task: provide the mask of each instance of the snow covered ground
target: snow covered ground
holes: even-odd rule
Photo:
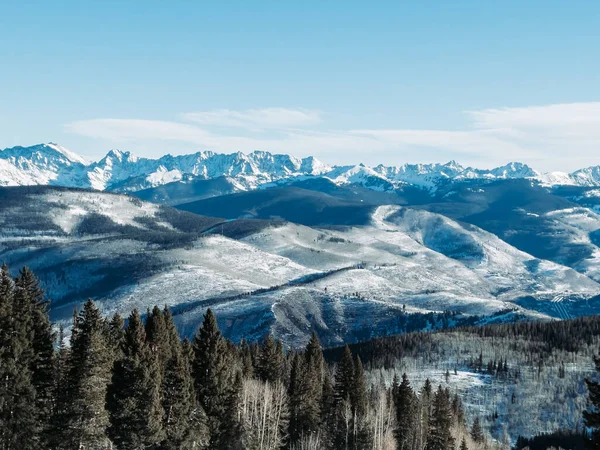
[[[437,214],[387,205],[375,209],[370,225],[327,228],[314,228],[288,223],[256,227],[237,240],[220,235],[219,220],[192,215],[120,195],[49,188],[22,192],[23,198],[8,202],[0,212],[0,257],[14,269],[27,264],[38,274],[53,301],[52,316],[59,320],[69,321],[74,308],[91,296],[106,314],[117,312],[126,315],[135,307],[143,311],[155,305],[171,305],[183,331],[193,334],[208,306],[214,308],[228,337],[260,337],[271,331],[291,345],[302,345],[313,330],[318,330],[326,343],[339,343],[397,332],[403,314],[453,311],[463,317],[496,315],[496,320],[509,309],[522,318],[538,319],[563,318],[594,312],[598,307],[591,298],[600,293],[600,285],[588,277],[569,268],[525,254],[491,234],[473,226],[462,224]],[[555,220],[565,220],[582,236],[593,227],[596,216],[575,211],[554,212]]]

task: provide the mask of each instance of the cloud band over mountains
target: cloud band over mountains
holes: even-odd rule
[[[332,163],[343,163],[346,159],[355,161],[393,163],[439,161],[456,158],[467,163],[493,166],[516,160],[531,164],[543,170],[567,170],[600,163],[600,102],[586,102],[512,108],[488,109],[464,112],[468,122],[464,129],[452,130],[418,129],[328,129],[324,114],[315,110],[276,108],[201,111],[182,114],[177,121],[105,118],[76,121],[64,125],[67,130],[76,134],[126,145],[133,142],[166,141],[191,145],[219,152],[228,152],[261,150],[305,156],[313,155]]]

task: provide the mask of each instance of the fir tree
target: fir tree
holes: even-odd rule
[[[460,449],[461,450],[469,450],[465,439],[464,436],[461,442]]]
[[[354,364],[350,348],[346,345],[342,356],[338,364],[335,375],[334,399],[336,405],[345,400],[351,401],[350,400],[354,386],[354,377],[355,373]]]
[[[155,448],[164,440],[162,409],[160,402],[161,374],[157,356],[151,350],[147,344],[145,330],[137,310],[133,310],[129,317],[122,344],[122,357],[114,363],[111,383],[108,390],[106,403],[110,414],[110,425],[108,432],[111,438],[118,448],[138,449]]]
[[[366,382],[366,378],[360,357],[357,355],[354,362],[354,367],[353,388],[351,393],[352,415],[352,422],[353,432],[351,449],[360,449],[367,448],[371,439],[370,434],[370,430],[365,419],[368,411],[369,405],[367,386]]]
[[[354,436],[354,428],[353,393],[356,386],[354,378],[355,374],[354,362],[349,347],[346,345],[343,353],[336,370],[334,392],[334,406],[333,419],[330,430],[332,441],[332,445],[334,449],[351,449]]]
[[[284,357],[282,348],[280,343],[275,341],[271,335],[268,335],[261,348],[260,359],[260,369],[259,374],[261,379],[270,383],[273,384],[284,379]]]
[[[29,308],[31,316],[31,334],[32,358],[30,363],[31,379],[35,392],[36,426],[40,435],[40,446],[45,447],[49,446],[49,436],[52,431],[50,422],[54,401],[53,395],[54,379],[54,347],[55,335],[48,314],[49,301],[46,299],[37,279],[31,270],[25,267],[20,272],[15,281],[16,290],[21,290],[29,302]]]
[[[452,411],[448,392],[444,390],[439,386],[433,400],[433,408],[429,423],[429,432],[426,446],[426,450],[453,450],[455,443],[451,433],[452,421]]]
[[[236,424],[236,416],[232,417],[232,412],[229,407],[232,397],[236,395],[235,388],[236,373],[232,356],[229,351],[228,344],[219,331],[216,319],[212,311],[208,309],[201,328],[194,338],[193,346],[194,350],[193,373],[195,389],[198,403],[206,415],[209,434],[209,447],[216,450],[227,449],[230,445],[228,431]]]
[[[164,413],[163,422],[163,427],[165,431],[165,442],[162,446],[166,449],[192,448],[202,437],[196,435],[202,424],[196,423],[195,412],[195,400],[190,366],[184,354],[180,343],[176,343],[173,348],[171,358],[166,365],[162,390],[163,394],[162,405]]]
[[[52,415],[50,421],[51,430],[48,442],[48,448],[57,449],[62,448],[62,439],[66,432],[66,427],[68,416],[68,373],[69,349],[66,345],[65,339],[64,327],[60,324],[58,338],[58,349],[54,363],[54,378],[53,393],[54,403]]]
[[[289,387],[290,408],[292,419],[290,423],[290,440],[294,442],[305,436],[318,433],[322,420],[324,369],[324,361],[321,346],[317,336],[314,332],[303,354],[294,354],[292,358]]]
[[[110,376],[110,372],[112,363],[111,352],[107,347],[106,332],[106,324],[99,311],[92,301],[88,300],[85,304],[83,310],[75,316],[71,339],[71,347],[67,363],[68,369],[65,382],[66,394],[66,403],[64,435],[62,440],[67,448],[109,448],[110,444],[105,431],[108,424],[108,414],[105,408],[106,391]]]
[[[3,265],[0,271],[0,339],[2,340],[0,366],[1,379],[0,394],[0,448],[8,449],[21,448],[25,450],[39,448],[41,429],[36,407],[36,392],[33,382],[32,369],[34,365],[35,357],[32,344],[33,338],[33,316],[31,308],[31,302],[27,291],[21,287],[17,288],[10,276],[7,265]]]
[[[483,430],[480,423],[479,417],[475,417],[470,433],[471,437],[474,442],[479,444],[483,443],[485,439],[484,437]]]
[[[239,352],[240,358],[242,362],[242,374],[244,378],[249,379],[254,378],[255,373],[251,349],[247,342],[243,338],[239,346]]]
[[[589,407],[583,414],[586,427],[590,428],[592,430],[589,443],[589,447],[596,450],[600,449],[600,383],[589,378],[585,380],[589,394]],[[600,357],[594,358],[596,372],[600,374]]]
[[[303,413],[303,408],[306,396],[306,385],[304,382],[304,373],[303,360],[298,353],[293,353],[290,374],[290,380],[288,392],[290,407],[290,418],[289,431],[290,441],[294,443],[300,440],[304,432]]]
[[[396,409],[396,418],[397,424],[396,437],[399,450],[404,450],[409,448],[412,441],[411,436],[414,426],[415,402],[415,395],[406,374],[403,374],[402,381],[394,390],[394,401]]]

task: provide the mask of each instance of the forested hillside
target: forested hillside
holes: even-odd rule
[[[600,319],[595,317],[562,322],[507,324],[429,333],[414,333],[323,351],[315,334],[303,350],[289,350],[269,336],[262,342],[233,344],[220,334],[215,316],[209,309],[192,340],[181,340],[169,310],[157,307],[143,315],[135,309],[126,320],[117,315],[105,319],[91,300],[74,314],[72,331],[67,343],[62,330],[55,330],[47,316],[48,304],[32,271],[24,268],[14,280],[5,265],[0,272],[0,376],[0,449],[172,449],[191,448],[228,449],[308,449],[439,450],[508,447],[521,434],[533,435],[548,431],[581,429],[587,394],[583,379],[592,372],[592,355],[597,351],[600,332]]]

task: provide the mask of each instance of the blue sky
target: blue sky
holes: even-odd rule
[[[600,163],[600,1],[423,1],[419,2],[283,1],[142,1],[78,1],[0,2],[0,147],[55,141],[90,159],[97,159],[113,147],[149,157],[210,149],[221,152],[268,150],[304,156],[312,154],[330,163],[394,164],[454,160],[485,167],[520,159],[542,170],[566,170]]]

